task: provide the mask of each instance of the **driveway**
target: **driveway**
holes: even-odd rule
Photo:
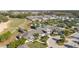
[[[54,37],[50,37],[47,41],[48,47],[59,48],[64,48],[64,46],[60,46],[56,44],[56,40],[54,39],[55,37],[58,41],[59,37],[60,36],[56,36]]]

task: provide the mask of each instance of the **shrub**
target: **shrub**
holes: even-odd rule
[[[0,42],[1,42],[8,39],[10,37],[11,33],[12,32],[7,31],[9,32],[4,33],[1,35],[0,36]]]
[[[42,37],[41,37],[40,41],[44,42],[45,44],[46,42],[49,37],[48,36],[44,36]]]
[[[5,22],[9,20],[6,16],[0,15],[0,22]]]
[[[16,40],[7,45],[8,48],[17,48],[19,46],[24,44],[26,40],[27,39],[22,38],[18,40]]]
[[[61,39],[59,40],[58,40],[55,42],[59,45],[64,45],[65,40]]]

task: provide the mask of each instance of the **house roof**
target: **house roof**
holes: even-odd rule
[[[79,33],[77,32],[72,35],[71,36],[75,38],[79,38]]]

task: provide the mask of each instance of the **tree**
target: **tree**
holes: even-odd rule
[[[65,24],[63,23],[58,23],[57,26],[60,27],[64,28],[65,26]]]
[[[65,36],[64,35],[60,35],[60,38],[62,38],[58,40],[55,42],[59,45],[63,45],[65,41]]]
[[[0,15],[0,22],[5,22],[9,20],[6,16]]]
[[[17,14],[16,17],[17,18],[26,18],[26,14],[20,13],[21,14]]]
[[[65,39],[65,36],[64,35],[60,35],[61,40],[62,39]]]
[[[23,13],[15,14],[12,13],[8,15],[12,18],[26,18],[27,14],[25,13]]]
[[[39,35],[39,33],[34,33],[34,35],[32,35],[36,38],[34,39],[38,39]]]
[[[64,30],[64,35],[67,36],[69,35],[69,30],[67,29]]]
[[[41,37],[40,41],[44,42],[45,44],[46,42],[49,37],[48,36],[44,36],[42,37]]]

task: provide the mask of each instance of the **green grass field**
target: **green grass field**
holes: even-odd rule
[[[27,43],[28,47],[33,48],[46,48],[48,46],[44,44],[37,41],[33,41],[35,42],[29,42]]]

